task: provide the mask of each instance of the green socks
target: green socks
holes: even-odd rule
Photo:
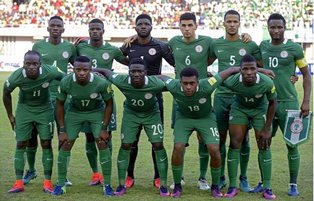
[[[17,149],[15,150],[14,163],[15,172],[16,176],[16,180],[21,180],[23,177],[24,168],[25,164],[25,154],[26,150],[25,148],[23,149]]]
[[[52,171],[53,163],[53,154],[52,149],[43,149],[42,156],[42,162],[44,171],[45,179],[51,180]]]
[[[117,163],[118,171],[119,185],[124,185],[125,183],[126,173],[129,163],[130,150],[125,150],[120,147],[118,155]]]
[[[111,149],[107,148],[103,150],[99,150],[99,157],[100,163],[102,170],[102,171],[104,178],[104,183],[105,185],[110,184],[111,180],[112,163],[110,150]]]
[[[207,168],[208,170],[209,155],[206,145],[203,143],[199,143],[198,151],[199,155],[200,165],[200,174],[199,178],[206,178]]]
[[[272,159],[271,150],[269,149],[267,150],[259,150],[260,160],[261,168],[263,183],[263,187],[266,188],[271,188],[271,181],[272,163]]]
[[[160,185],[163,186],[167,186],[167,177],[168,165],[168,161],[167,154],[164,148],[161,150],[155,151],[157,167],[158,167],[158,171],[160,176]]]
[[[293,147],[291,147],[287,145],[288,151],[288,156],[287,154],[289,167],[290,179],[290,183],[294,183],[295,184],[297,183],[297,179],[300,165],[300,154],[297,146]]]
[[[86,142],[85,146],[86,150],[86,155],[87,157],[91,168],[94,173],[97,172],[98,172],[97,156],[98,154],[95,142]]]
[[[35,171],[35,161],[37,149],[37,145],[36,147],[27,147],[26,149],[27,157],[27,161],[29,166],[29,170],[32,172]]]
[[[58,184],[62,186],[66,185],[65,184],[66,179],[67,175],[67,170],[68,162],[70,158],[71,152],[69,151],[65,151],[62,149],[59,150],[58,159]]]
[[[248,165],[250,154],[250,145],[248,140],[244,142],[243,142],[241,146],[240,153],[240,175],[243,176],[247,176],[247,171]]]
[[[240,149],[233,149],[229,148],[227,161],[228,165],[228,170],[229,180],[230,184],[229,187],[236,187],[237,174],[239,161],[240,155],[239,157],[240,151]]]
[[[176,184],[180,184],[181,182],[182,175],[183,171],[183,165],[175,166],[177,165],[172,165],[172,169],[174,182]]]

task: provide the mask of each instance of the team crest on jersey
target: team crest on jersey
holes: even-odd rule
[[[96,93],[92,93],[90,96],[91,99],[94,99],[98,97],[98,94]]]
[[[69,53],[66,51],[65,50],[62,54],[63,58],[68,58],[69,57]]]
[[[281,57],[283,58],[287,58],[288,56],[288,52],[286,51],[282,51],[280,54]]]
[[[195,48],[195,51],[199,53],[203,51],[203,47],[201,45],[197,45]]]
[[[199,98],[199,103],[202,104],[203,104],[208,100],[205,98],[201,98],[200,100]]]
[[[150,93],[146,93],[145,95],[145,99],[150,99],[154,96]]]
[[[105,53],[103,53],[102,57],[104,60],[108,60],[109,59],[109,55],[106,51]]]
[[[149,54],[153,56],[154,55],[156,54],[156,49],[154,48],[150,48],[148,52]]]
[[[246,54],[246,50],[243,48],[242,47],[239,51],[239,55],[244,56]]]
[[[260,98],[264,95],[262,94],[257,94],[256,93],[255,98]]]
[[[49,82],[46,82],[42,84],[43,89],[44,88],[47,88],[49,86]]]

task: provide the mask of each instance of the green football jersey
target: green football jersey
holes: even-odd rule
[[[258,46],[255,42],[251,41],[252,42],[245,43],[240,39],[239,39],[235,41],[230,41],[226,39],[224,38],[226,37],[222,37],[218,39],[213,41],[211,48],[210,57],[216,59],[218,59],[218,72],[225,70],[230,67],[240,66],[240,63],[244,55],[249,54],[253,56],[257,61],[261,60],[260,52]],[[223,86],[219,86],[214,94],[227,95],[225,96],[232,95],[232,91],[229,89]]]
[[[5,82],[4,86],[7,90],[12,91],[17,87],[20,89],[19,94],[18,104],[24,104],[30,106],[38,111],[44,110],[52,107],[50,99],[50,94],[49,90],[50,84],[53,80],[58,79],[56,80],[61,80],[64,74],[64,73],[59,70],[53,66],[47,65],[42,65],[39,69],[39,77],[35,79],[29,79],[26,75],[24,68],[20,68],[13,72]]]
[[[63,72],[67,73],[68,65],[68,63],[73,63],[76,56],[76,51],[74,45],[71,43],[62,39],[61,41],[62,42],[57,45],[55,45],[49,42],[48,38],[46,39],[40,40],[35,43],[32,48],[32,50],[34,50],[40,53],[41,57],[41,63],[44,64],[51,65],[57,67],[63,71]],[[53,99],[56,97],[59,81],[56,80],[51,83],[50,88],[51,93]]]
[[[211,95],[213,92],[222,81],[220,76],[218,74],[213,77],[199,80],[199,85],[194,95],[189,97],[184,95],[179,79],[170,79],[166,81],[166,86],[169,91],[172,95],[178,106],[177,109],[180,113],[189,118],[201,118],[206,116],[212,112]]]
[[[276,87],[276,89],[278,96],[278,101],[297,101],[298,98],[295,86],[290,80],[290,77],[295,74],[296,66],[296,62],[299,60],[304,59],[304,55],[302,47],[298,44],[293,42],[290,40],[285,40],[282,44],[278,45],[272,45],[270,40],[264,40],[260,45],[260,49],[263,63],[263,67],[267,69],[273,70],[275,74],[274,82]]]
[[[70,101],[69,104],[69,110],[74,112],[79,111],[93,111],[98,110],[104,107],[104,100],[109,100],[112,96],[112,91],[110,85],[108,81],[92,73],[90,74],[90,78],[89,83],[85,85],[81,85],[76,82],[76,78],[74,73],[68,75],[62,79],[60,83],[59,92],[57,98],[62,101],[65,101],[68,97]]]
[[[123,93],[126,98],[124,103],[124,107],[132,111],[140,112],[144,112],[159,111],[158,106],[156,95],[161,92],[165,87],[165,83],[155,76],[145,76],[145,83],[143,88],[134,88],[131,84],[131,80],[128,75],[112,74],[108,79]]]
[[[92,67],[95,68],[104,68],[110,70],[112,69],[113,60],[120,61],[124,58],[124,56],[120,49],[117,47],[113,46],[107,42],[104,42],[103,46],[101,47],[94,47],[90,45],[90,41],[86,42],[83,42],[78,44],[77,49],[77,55],[82,56],[86,56],[91,59]]]
[[[263,108],[267,105],[268,101],[266,100],[272,100],[276,99],[277,94],[276,93],[275,87],[273,81],[267,76],[263,74],[259,73],[257,73],[257,79],[255,85],[249,86],[244,85],[242,76],[240,73],[236,73],[238,74],[233,75],[223,82],[223,85],[227,87],[233,91],[235,95],[235,103],[238,107],[243,108]]]
[[[175,64],[176,78],[180,78],[180,73],[184,67],[193,67],[197,69],[199,74],[199,79],[206,78],[207,76],[207,70],[208,62],[210,51],[210,47],[212,42],[212,38],[207,36],[198,35],[194,41],[190,43],[186,43],[183,38],[183,36],[176,36],[172,38],[169,42],[169,46],[171,47],[175,60]]]

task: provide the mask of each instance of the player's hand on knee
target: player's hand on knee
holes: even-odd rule
[[[290,79],[291,83],[295,84],[298,80],[299,78],[299,76],[295,74],[291,76]]]
[[[68,137],[66,132],[61,132],[60,130],[58,137],[58,138],[61,143],[62,144],[67,141],[68,141]]]
[[[103,142],[108,143],[110,139],[110,135],[109,135],[108,131],[104,130],[102,130],[100,134],[99,140],[101,141],[105,141]]]

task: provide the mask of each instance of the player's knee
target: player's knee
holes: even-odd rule
[[[121,143],[121,148],[125,150],[130,150],[132,146],[132,144],[127,144],[123,143],[122,145]]]
[[[16,147],[18,149],[22,149],[26,148],[27,144],[27,141],[18,141]]]
[[[95,139],[92,133],[85,133],[86,138],[86,142],[89,143],[96,141],[95,140]]]
[[[175,143],[173,150],[175,152],[184,152],[185,148],[185,143]]]
[[[161,142],[157,142],[159,143],[152,143],[153,150],[156,151],[164,149],[163,143]]]
[[[51,140],[41,140],[41,145],[43,149],[51,149],[52,148],[51,144]]]

